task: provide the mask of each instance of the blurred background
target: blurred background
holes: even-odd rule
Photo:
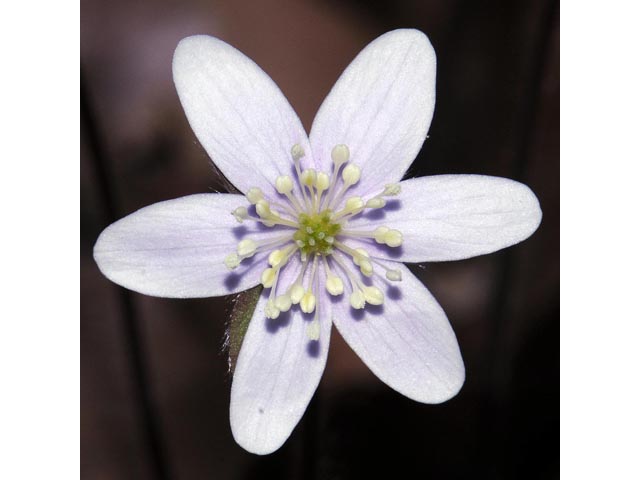
[[[82,0],[81,185],[81,472],[84,479],[350,479],[379,477],[453,479],[543,479],[559,477],[559,14],[557,1],[348,0],[326,1]],[[119,288],[101,275],[92,259],[91,248],[102,229],[117,219],[153,202],[222,188],[222,183],[186,121],[171,79],[171,60],[176,44],[182,38],[200,32],[223,38],[257,62],[279,85],[309,130],[316,110],[343,69],[364,46],[380,34],[399,27],[419,28],[429,36],[438,56],[437,102],[430,134],[410,174],[473,173],[508,177],[527,183],[539,197],[544,215],[541,227],[528,241],[501,252],[465,261],[417,266],[413,269],[443,306],[456,332],[467,368],[467,380],[459,395],[443,405],[424,405],[408,400],[379,381],[334,331],[326,372],[309,409],[285,446],[273,455],[260,457],[247,453],[233,442],[228,417],[230,378],[222,345],[230,299],[171,300],[147,297]]]

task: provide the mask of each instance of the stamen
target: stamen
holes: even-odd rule
[[[227,256],[224,262],[228,269],[232,270],[238,267],[240,263],[241,259],[240,258],[237,254],[233,253],[232,253],[228,255]]]
[[[367,208],[376,209],[384,207],[386,205],[386,201],[383,198],[379,197],[373,197],[366,202],[366,206]]]
[[[249,218],[249,216],[248,211],[246,207],[240,206],[235,209],[232,213],[232,214],[239,223],[241,223],[245,220]]]
[[[254,241],[250,239],[245,239],[240,241],[237,247],[237,252],[240,257],[246,258],[253,255],[256,251],[259,245]]]
[[[251,187],[253,188],[250,188],[246,195],[247,200],[248,199],[251,204],[255,204],[257,203],[264,198],[264,194],[263,194],[262,190],[256,187]]]
[[[301,191],[304,203],[307,209],[310,209],[310,202],[307,196],[305,188],[303,187],[302,174],[300,164],[300,159],[305,156],[304,150],[299,144],[295,144],[292,148],[291,153],[295,168],[298,178],[299,183],[301,186]]]
[[[394,196],[398,195],[401,191],[401,187],[400,184],[396,183],[391,183],[393,184],[386,184],[383,192],[382,195],[387,196]]]
[[[325,283],[325,287],[328,292],[333,296],[337,296],[342,294],[344,290],[344,286],[342,280],[337,275],[333,274],[329,266],[327,261],[326,256],[323,256],[323,260],[327,277]]]
[[[314,318],[314,320],[312,321],[307,325],[306,334],[309,339],[313,341],[318,341],[320,337],[320,324],[318,320]]]

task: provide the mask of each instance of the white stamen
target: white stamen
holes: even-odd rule
[[[315,185],[317,175],[315,170],[313,169],[307,169],[302,172],[301,177],[301,182],[310,189]]]
[[[280,311],[275,304],[273,300],[268,300],[265,309],[265,314],[268,318],[272,319],[276,319],[279,315]]]
[[[232,270],[238,267],[240,263],[240,259],[238,255],[234,253],[230,253],[232,254],[227,255],[224,262],[228,269]]]
[[[239,223],[241,223],[245,220],[249,218],[249,216],[248,211],[246,207],[240,206],[235,209],[232,213],[232,214]]]
[[[256,250],[258,246],[256,242],[250,239],[245,239],[240,241],[237,248],[237,252],[240,257],[246,258],[255,254]]]
[[[276,182],[276,190],[281,194],[285,195],[291,192],[293,188],[293,181],[289,175],[285,175],[277,177]]]
[[[363,309],[366,303],[366,301],[365,296],[363,292],[359,290],[354,290],[352,294],[351,294],[349,298],[350,304],[354,309]]]
[[[330,179],[328,175],[326,173],[322,172],[318,172],[317,175],[316,183],[316,187],[318,191],[318,194],[321,195],[323,191],[327,190],[330,184]]]
[[[284,295],[279,295],[275,300],[275,305],[281,312],[285,312],[289,310],[291,308],[292,302],[290,295],[286,294],[282,294]]]
[[[343,169],[342,174],[342,178],[345,184],[346,185],[351,186],[355,184],[359,181],[361,173],[360,169],[357,165],[350,163]]]
[[[266,268],[261,275],[261,282],[265,289],[266,288],[271,288],[273,285],[276,278],[277,269],[273,268]]]
[[[376,209],[384,207],[386,205],[386,201],[383,198],[379,197],[373,197],[366,202],[366,206],[367,208]]]
[[[400,184],[394,183],[390,184],[386,184],[383,192],[382,195],[387,196],[394,196],[398,195],[401,191],[401,187]]]
[[[349,160],[350,154],[349,148],[343,144],[339,144],[334,146],[331,153],[332,160],[335,166],[338,167],[345,163]]]
[[[303,287],[300,283],[296,283],[290,287],[290,296],[292,304],[299,304],[301,300],[305,293],[305,291]]]
[[[342,281],[336,274],[329,273],[325,283],[326,289],[331,295],[336,296],[341,295],[344,290],[344,286]]]
[[[400,270],[394,270],[388,269],[390,270],[387,270],[385,275],[388,280],[393,281],[402,281],[402,275]]]
[[[291,150],[291,155],[294,161],[298,161],[301,158],[305,156],[305,153],[303,148],[298,144],[294,144]]]
[[[313,341],[318,341],[320,337],[320,331],[321,333],[320,325],[319,321],[315,319],[313,321],[309,322],[308,326],[307,324],[306,334],[309,339]]]
[[[301,310],[305,313],[310,313],[314,311],[316,303],[316,298],[314,294],[313,294],[311,290],[307,290],[302,297],[300,301],[300,306]]]
[[[252,187],[254,188],[250,188],[246,195],[247,200],[248,199],[251,204],[255,204],[257,203],[264,198],[264,195],[260,188]]]
[[[367,303],[374,305],[379,305],[383,304],[384,300],[384,295],[382,291],[378,288],[374,286],[364,286],[363,291],[364,297]]]

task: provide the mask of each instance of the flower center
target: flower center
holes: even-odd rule
[[[388,184],[377,194],[365,199],[360,196],[347,197],[347,192],[358,183],[361,175],[360,167],[349,162],[350,153],[347,145],[337,145],[332,150],[333,169],[330,175],[311,168],[302,170],[300,160],[306,154],[298,143],[290,150],[297,178],[298,189],[294,190],[294,180],[288,175],[279,176],[275,181],[275,191],[284,199],[282,203],[272,194],[268,197],[258,188],[250,188],[246,196],[255,209],[255,215],[245,206],[239,206],[232,213],[239,222],[254,221],[269,227],[278,226],[280,234],[262,242],[247,238],[240,241],[236,252],[226,256],[225,263],[229,269],[235,269],[243,260],[261,252],[268,252],[268,267],[262,272],[261,282],[264,287],[271,289],[264,314],[273,319],[297,304],[303,313],[314,314],[313,320],[308,324],[307,334],[310,339],[318,340],[320,331],[318,319],[320,305],[316,297],[321,294],[321,282],[329,295],[339,296],[344,293],[345,280],[350,287],[349,302],[354,309],[364,308],[366,304],[379,305],[384,302],[384,293],[370,282],[370,278],[384,269],[384,281],[401,281],[401,272],[387,267],[362,247],[354,248],[348,245],[352,239],[395,247],[402,245],[402,232],[381,225],[373,230],[356,230],[349,228],[349,222],[366,210],[384,208],[386,204],[386,197],[397,195],[400,191],[400,184]],[[284,268],[291,268],[293,281],[288,285],[279,284],[280,275]],[[299,251],[299,263],[290,261]],[[318,274],[324,268],[325,275]]]
[[[316,214],[301,213],[298,218],[299,229],[294,233],[293,238],[300,251],[303,260],[312,254],[330,255],[333,251],[335,238],[340,232],[341,228],[341,224],[332,222],[332,212],[328,209]]]

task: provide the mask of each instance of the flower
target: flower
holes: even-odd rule
[[[443,310],[422,283],[401,262],[451,261],[489,253],[522,241],[534,232],[542,219],[538,201],[527,186],[508,179],[476,175],[445,175],[401,180],[426,139],[435,104],[436,57],[428,38],[417,30],[395,30],[379,37],[364,49],[343,73],[321,106],[308,137],[295,113],[275,83],[251,60],[221,40],[203,35],[182,39],[174,55],[173,74],[180,100],[195,134],[222,173],[244,194],[198,194],[159,203],[143,208],[106,228],[96,243],[93,255],[102,272],[111,280],[138,293],[163,297],[187,298],[229,295],[261,284],[265,287],[244,337],[231,388],[230,420],[234,438],[245,450],[263,455],[274,451],[284,443],[300,419],[318,385],[325,366],[332,323],[368,367],[387,385],[415,401],[438,404],[456,395],[464,382],[465,372],[457,340]]]

